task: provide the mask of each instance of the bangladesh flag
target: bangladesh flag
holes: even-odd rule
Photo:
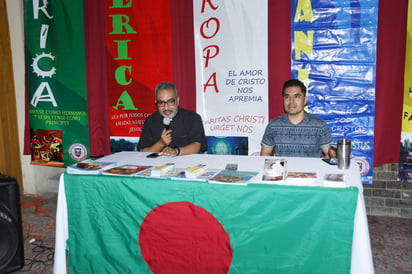
[[[68,211],[69,233],[68,244],[70,273],[346,273],[350,273],[353,230],[358,188],[299,187],[272,185],[227,185],[202,182],[178,181],[149,178],[79,175],[64,174]]]

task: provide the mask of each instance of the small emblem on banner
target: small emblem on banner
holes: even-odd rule
[[[369,173],[370,169],[370,164],[368,160],[364,157],[353,157],[352,160],[353,160],[359,165],[360,171],[361,176],[363,176]]]
[[[78,143],[74,143],[69,147],[69,151],[68,151],[71,158],[76,161],[82,161],[86,159],[88,154],[87,151],[86,147],[82,144]]]

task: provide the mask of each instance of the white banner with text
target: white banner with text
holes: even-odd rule
[[[202,117],[208,141],[209,149],[208,153],[219,154],[238,154],[249,155],[260,154],[260,144],[268,119],[268,32],[267,1],[231,0],[218,2],[201,0],[194,0],[194,22],[196,81],[196,102],[197,111]]]

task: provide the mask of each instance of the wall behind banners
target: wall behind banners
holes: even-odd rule
[[[404,59],[404,31],[406,24],[407,0],[399,0],[395,6],[391,0],[379,0],[379,7],[376,94],[375,134],[374,147],[374,166],[386,163],[397,163],[399,155],[400,122],[402,99]],[[110,153],[107,148],[109,143],[109,125],[104,116],[103,111],[107,113],[107,104],[95,104],[92,100],[107,100],[101,92],[106,87],[102,85],[106,76],[98,71],[102,71],[103,61],[98,52],[105,52],[104,36],[100,38],[104,24],[103,5],[97,0],[86,1],[88,7],[85,11],[86,41],[86,60],[90,60],[87,65],[88,102],[90,133],[90,155],[97,156]],[[269,119],[279,115],[283,113],[281,90],[283,82],[290,77],[291,59],[291,24],[291,1],[268,1],[268,61],[269,113]],[[194,93],[196,89],[195,73],[193,21],[193,0],[183,0],[181,1],[170,1],[172,38],[172,78],[179,88],[182,106],[189,109],[195,110],[196,106]],[[30,153],[30,140],[26,134],[25,154]],[[98,80],[94,82],[94,88],[90,89],[90,74]],[[132,5],[136,5],[137,1],[132,1]]]

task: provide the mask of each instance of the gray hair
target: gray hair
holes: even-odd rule
[[[173,83],[169,82],[162,82],[158,84],[157,85],[155,89],[155,98],[157,98],[157,95],[159,91],[164,90],[173,90],[176,96],[177,97],[178,97],[177,93],[177,89],[176,87]]]

